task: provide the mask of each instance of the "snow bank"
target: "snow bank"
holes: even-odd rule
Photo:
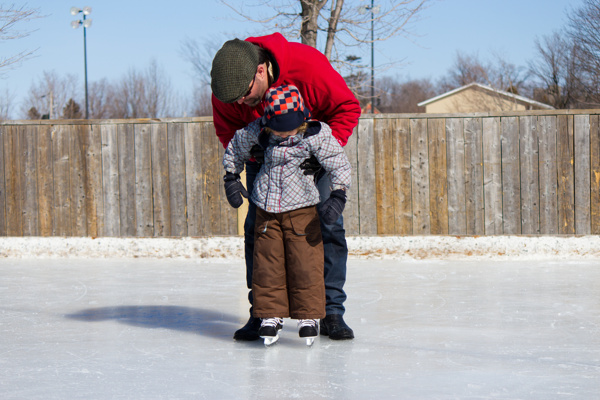
[[[356,259],[388,259],[409,260],[432,259],[554,259],[600,259],[600,236],[579,236],[573,237],[549,236],[537,237],[515,236],[482,236],[478,237],[440,236],[359,236],[347,238],[350,257]],[[243,259],[243,238],[239,236],[227,237],[175,238],[71,238],[10,237],[0,238],[0,258],[64,258],[189,258],[203,260],[227,259],[228,260]]]

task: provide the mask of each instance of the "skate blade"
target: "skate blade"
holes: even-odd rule
[[[316,337],[307,337],[306,340],[306,345],[310,347],[311,346],[313,345],[315,338]]]
[[[277,336],[271,337],[263,337],[264,341],[264,345],[267,346],[267,347],[272,345],[278,341],[279,337],[278,334]]]

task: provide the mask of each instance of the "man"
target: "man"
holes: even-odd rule
[[[238,129],[242,128],[263,115],[265,93],[270,87],[289,84],[297,87],[314,119],[327,123],[331,128],[332,134],[343,147],[356,126],[361,112],[359,104],[341,76],[336,72],[323,54],[310,46],[287,41],[279,32],[266,36],[249,38],[244,41],[237,39],[226,42],[213,59],[211,77],[213,116],[216,133],[225,148]],[[352,339],[355,335],[343,318],[346,295],[343,289],[346,277],[347,248],[342,216],[334,224],[326,225],[321,222],[325,258],[324,273],[326,296],[326,316],[321,322],[320,333],[335,340]],[[245,250],[247,286],[251,290],[252,280],[254,240],[254,229],[256,214],[256,206],[250,202],[245,225]],[[308,173],[316,173],[316,179],[322,201],[328,198],[331,192],[329,177],[320,170],[317,160],[308,159],[304,166]],[[235,340],[258,340],[261,320],[250,316],[246,325],[234,333]],[[247,190],[252,193],[255,178],[260,168],[259,162],[251,161],[246,164]],[[252,291],[248,298],[252,305]]]

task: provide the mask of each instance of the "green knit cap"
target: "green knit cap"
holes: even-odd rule
[[[212,91],[216,98],[225,103],[232,103],[238,100],[247,92],[251,82],[255,75],[257,70],[259,60],[258,51],[253,43],[238,39],[234,39],[224,43],[222,47],[216,54],[212,62],[211,77],[211,85]]]

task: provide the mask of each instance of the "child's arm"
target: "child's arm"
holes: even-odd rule
[[[331,130],[327,124],[322,123],[321,131],[316,136],[316,140],[315,145],[311,146],[310,150],[324,169],[330,174],[332,185],[332,190],[336,190],[340,189],[345,191],[349,190],[351,183],[351,165],[343,149],[336,139],[331,135]]]
[[[258,143],[258,139],[260,132],[259,120],[256,120],[244,128],[237,131],[227,147],[223,159],[223,165],[226,171],[237,175],[243,171],[245,162],[247,162],[251,157],[250,151],[253,146]]]
[[[224,154],[223,163],[226,173],[224,177],[224,183],[227,200],[232,207],[237,208],[241,206],[243,202],[242,196],[248,198],[249,195],[240,180],[240,174],[244,168],[244,163],[250,159],[250,150],[258,141],[258,137],[260,131],[258,120],[251,123],[245,128],[238,130],[228,145]]]
[[[329,225],[336,222],[344,210],[346,201],[346,191],[349,190],[351,182],[351,165],[342,147],[332,135],[328,125],[322,123],[321,130],[316,138],[316,142],[311,151],[325,170],[330,174],[332,185],[330,196],[323,204],[320,211],[320,216],[323,223]]]

